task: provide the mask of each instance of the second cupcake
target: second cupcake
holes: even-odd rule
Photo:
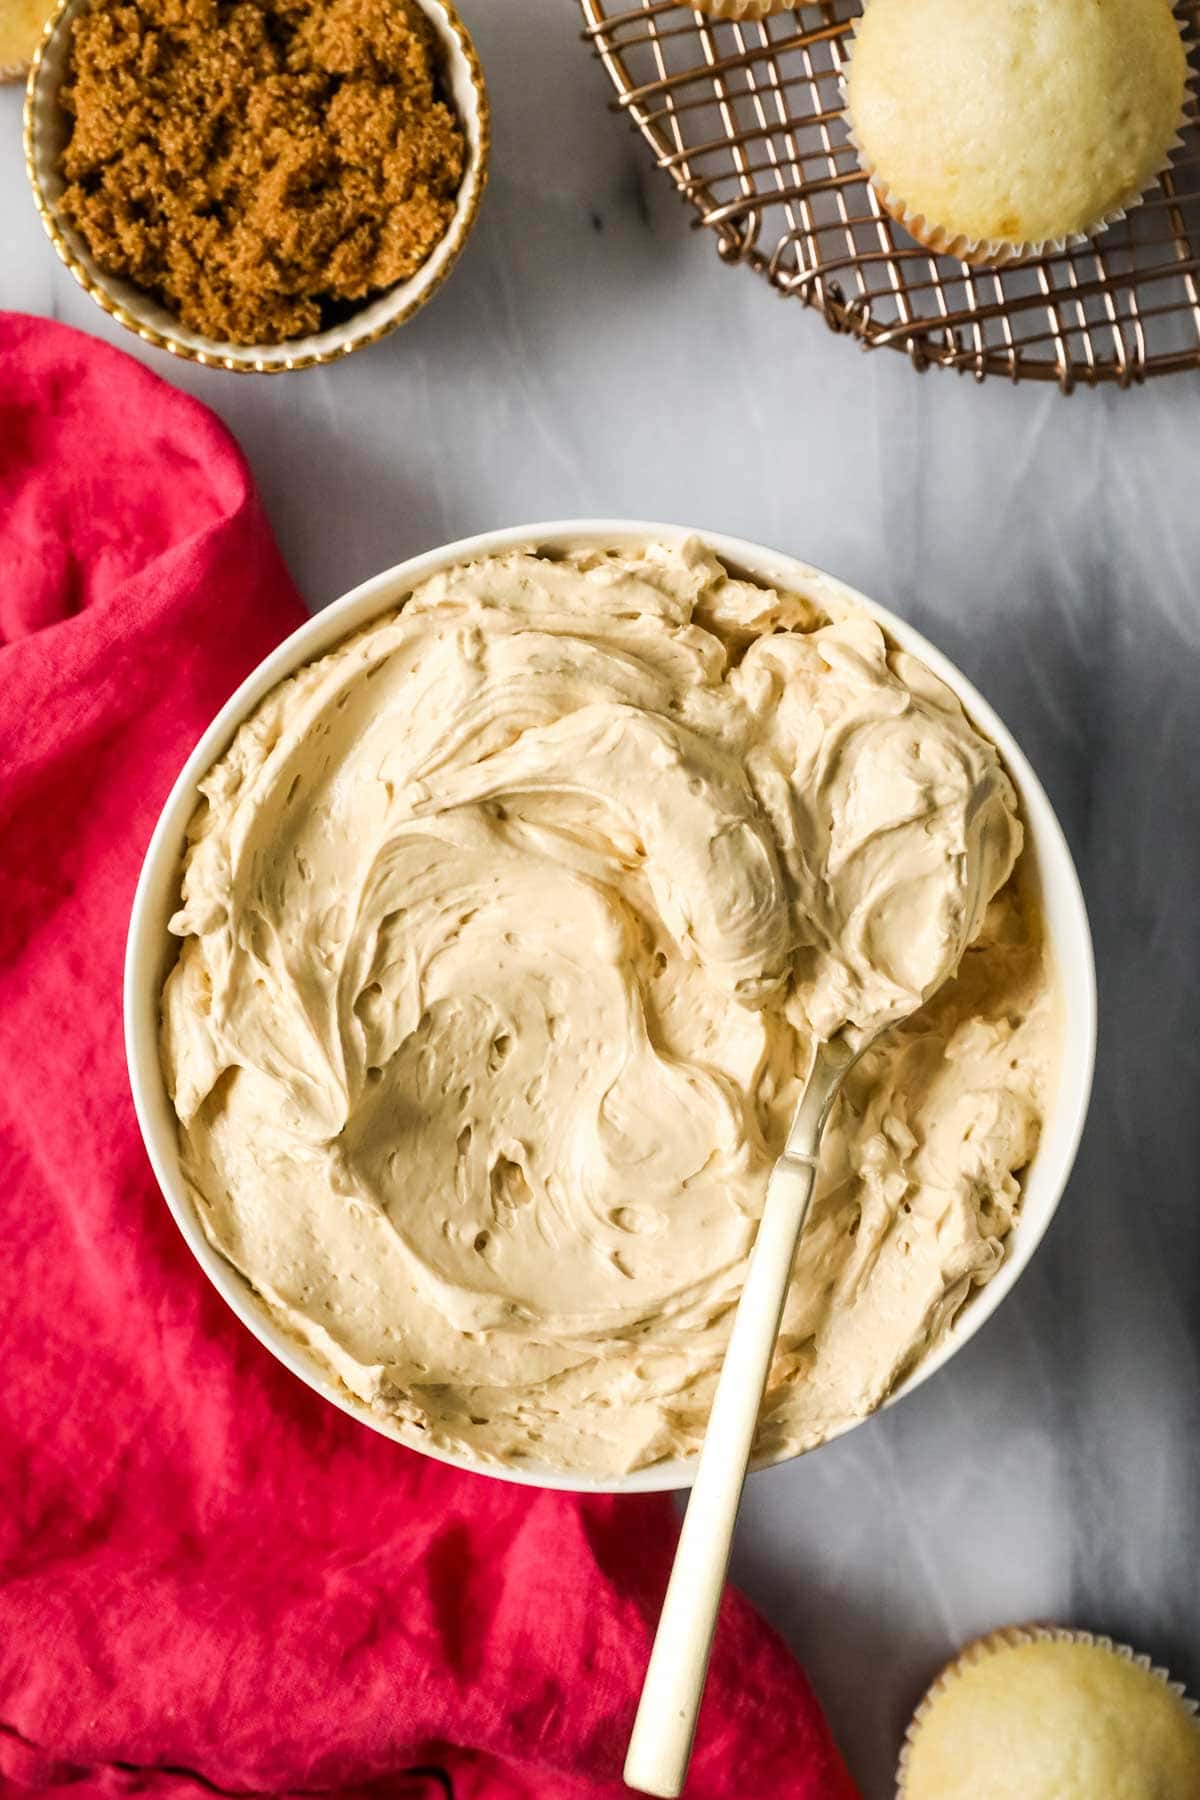
[[[1169,0],[870,0],[855,36],[846,84],[849,125],[861,162],[887,211],[924,247],[975,263],[1000,263],[1034,255],[1100,231],[1134,205],[1165,168],[1183,122],[1188,84],[1187,54]]]

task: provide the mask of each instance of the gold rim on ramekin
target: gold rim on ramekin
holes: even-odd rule
[[[236,345],[208,339],[177,326],[178,336],[160,322],[167,309],[122,278],[109,276],[98,267],[76,234],[58,219],[56,197],[47,192],[47,176],[55,177],[58,147],[47,145],[46,134],[50,113],[59,114],[57,88],[49,93],[47,55],[71,20],[94,0],[58,0],[34,52],[28,75],[24,112],[24,147],[26,171],[43,225],[57,253],[81,288],[108,314],[143,341],[186,361],[239,373],[273,374],[327,364],[382,339],[410,319],[440,288],[455,265],[475,223],[487,178],[491,141],[490,108],[481,64],[466,28],[450,0],[417,0],[437,31],[446,61],[446,85],[453,90],[456,72],[469,84],[473,106],[466,109],[458,92],[453,94],[468,146],[468,160],[450,228],[415,275],[365,304],[341,325],[276,345]],[[387,306],[391,298],[394,309],[365,326],[363,317]]]
[[[927,1715],[963,1668],[971,1667],[998,1653],[1038,1642],[1061,1642],[1079,1644],[1112,1654],[1156,1678],[1175,1696],[1200,1733],[1200,1704],[1188,1694],[1183,1684],[1173,1679],[1166,1669],[1155,1665],[1150,1657],[1106,1636],[1046,1623],[1031,1622],[1023,1625],[1003,1627],[968,1642],[958,1654],[940,1670],[924,1693],[907,1728],[897,1767],[895,1800],[907,1800],[907,1780],[911,1749]]]

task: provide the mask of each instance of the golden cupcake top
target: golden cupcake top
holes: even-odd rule
[[[47,17],[52,8],[52,0],[0,0],[0,81],[21,80],[27,71]]]
[[[847,82],[847,107],[860,158],[887,207],[918,239],[936,249],[1031,246],[1093,232],[1136,200],[1162,171],[1182,123],[1187,81],[1186,54],[1169,0],[870,0],[855,35]]]
[[[1143,1659],[1085,1635],[1015,1632],[999,1634],[969,1648],[937,1681],[914,1719],[901,1769],[898,1800],[1195,1800],[1200,1793],[1200,1722],[1175,1688]]]

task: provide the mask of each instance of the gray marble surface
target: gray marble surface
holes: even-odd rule
[[[1059,394],[915,372],[894,353],[864,354],[743,271],[722,268],[622,123],[607,114],[605,78],[581,45],[572,0],[463,0],[491,81],[497,137],[493,178],[476,236],[447,290],[398,336],[335,367],[267,381],[194,370],[136,345],[75,288],[44,239],[23,179],[17,92],[0,93],[0,305],[56,316],[120,343],[221,412],[245,445],[290,565],[314,608],[389,563],[442,540],[523,519],[619,514],[700,524],[770,543],[829,568],[912,619],[968,671],[1017,732],[1058,806],[1081,869],[1099,950],[1102,1037],[1095,1105],[1075,1177],[1050,1236],[1018,1289],[974,1343],[910,1400],[814,1456],[750,1480],[734,1573],[806,1663],[868,1800],[885,1800],[901,1729],[927,1677],[964,1637],[1001,1623],[1041,1616],[1106,1631],[1155,1653],[1200,1692],[1200,779],[1200,378],[1175,377],[1133,393]]]

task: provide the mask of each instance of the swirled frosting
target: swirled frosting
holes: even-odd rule
[[[206,1233],[329,1372],[408,1435],[487,1459],[613,1473],[696,1448],[770,1169],[819,1038],[906,1017],[855,1070],[830,1129],[762,1423],[762,1447],[812,1444],[876,1404],[1001,1259],[1044,1103],[1052,1031],[1036,921],[1011,876],[1022,842],[1014,795],[997,755],[940,682],[863,614],[734,579],[701,544],[560,557],[518,551],[447,571],[268,696],[202,783],[173,930],[184,942],[164,991],[162,1048],[187,1180]]]

